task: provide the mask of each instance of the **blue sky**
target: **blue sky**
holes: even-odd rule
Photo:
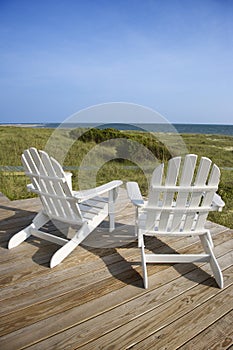
[[[60,122],[79,110],[97,104],[116,101],[130,102],[153,108],[173,123],[210,123],[233,124],[233,1],[229,0],[117,0],[110,1],[94,0],[42,0],[38,1],[24,0],[0,0],[0,123]],[[135,120],[135,122],[152,122],[152,120]]]

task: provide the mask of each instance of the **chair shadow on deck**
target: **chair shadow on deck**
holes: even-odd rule
[[[116,223],[116,230],[110,233],[108,231],[108,222],[104,221],[104,222],[79,245],[91,254],[95,255],[103,261],[111,275],[117,280],[121,282],[125,285],[132,285],[143,289],[143,283],[141,275],[132,265],[132,263],[126,260],[126,258],[118,252],[118,248],[122,248],[126,250],[129,248],[129,252],[133,247],[137,248],[136,236],[132,233],[135,227]],[[49,268],[49,263],[50,259],[57,247],[55,244],[47,243],[48,247],[46,248],[43,240],[43,248],[41,245],[42,240],[38,241],[35,237],[31,237],[29,243],[42,248],[38,250],[32,255],[32,260],[39,265]],[[75,257],[79,258],[78,253],[80,252],[76,251],[72,254],[75,260]],[[64,225],[62,228],[62,232],[69,229],[69,227]],[[55,224],[54,228],[60,236],[60,234]],[[64,264],[64,269],[67,259],[60,264]],[[51,231],[51,223],[48,231]],[[140,264],[139,259],[138,260],[138,264]]]
[[[125,284],[129,284],[138,287],[143,288],[143,282],[141,273],[141,269],[139,266],[139,272],[132,266],[141,264],[140,249],[136,257],[136,261],[128,261],[118,250],[122,248],[129,253],[132,248],[137,248],[137,242],[134,233],[134,226],[124,224],[116,223],[116,229],[111,233],[108,232],[108,222],[104,221],[95,231],[82,242],[81,246],[88,251],[102,259],[112,276]],[[8,240],[18,231],[20,227],[24,227],[28,225],[36,214],[36,212],[15,207],[1,204],[0,209],[12,211],[13,215],[5,218],[0,221],[0,231],[2,231],[0,242],[2,248],[7,249]],[[178,273],[195,282],[205,285],[217,287],[214,279],[200,267],[192,263],[186,264],[170,264]],[[49,268],[49,262],[51,257],[57,249],[57,245],[32,236],[25,242],[39,248],[36,252],[32,253],[32,260],[37,264]],[[168,254],[175,254],[178,252],[167,244],[156,237],[146,237],[146,246],[155,254],[163,253]],[[51,226],[61,237],[62,233],[50,222],[44,226],[45,230],[51,231]],[[68,230],[68,227],[63,226],[61,231]],[[15,221],[15,226],[11,224]],[[66,264],[65,260],[62,264]],[[78,255],[78,252],[73,253]],[[200,280],[200,273],[201,275],[201,283]],[[159,266],[162,264],[155,264]]]
[[[127,261],[127,257],[124,257],[124,253],[121,253],[121,250],[126,252],[126,254],[130,252],[132,248],[137,248],[137,243],[136,238],[134,232],[134,226],[118,223],[116,222],[115,230],[109,234],[108,229],[108,224],[105,220],[89,237],[82,242],[81,246],[91,253],[102,259],[111,275],[125,285],[130,285],[138,287],[143,289],[143,282],[140,273],[133,267],[134,263]],[[139,259],[137,265],[140,265]]]
[[[125,284],[131,284],[142,288],[143,286],[141,276],[132,266],[117,250],[118,247],[127,248],[137,247],[136,238],[132,233],[134,227],[116,223],[116,230],[111,233],[108,232],[108,222],[105,221],[80,245],[86,250],[102,259],[112,276]],[[0,209],[13,211],[13,215],[0,221],[0,229],[3,233],[4,240],[0,239],[0,246],[5,249],[7,249],[7,245],[10,238],[22,227],[29,225],[36,214],[34,211],[25,210],[7,205],[0,205]],[[49,263],[52,256],[57,249],[57,245],[53,243],[31,236],[24,243],[38,248],[30,257],[34,263],[49,269]],[[44,231],[52,232],[61,237],[65,237],[69,227],[68,225],[64,224],[60,228],[58,222],[52,223],[51,221],[43,226]],[[12,222],[18,218],[19,220],[13,227]],[[75,251],[73,256],[78,255],[78,251]],[[66,265],[66,260],[61,263]],[[13,251],[17,254],[17,248]]]
[[[33,210],[32,211],[18,208],[14,206],[7,203],[8,204],[0,204],[0,210],[8,211],[12,211],[12,215],[11,215],[0,220],[0,230],[1,234],[0,245],[3,248],[7,248],[7,245],[10,238],[22,227],[22,228],[30,224],[32,220],[38,212]]]
[[[37,214],[38,210],[28,210],[19,208],[12,205],[11,207],[10,202],[6,204],[0,204],[0,209],[5,211],[12,212],[12,216],[9,212],[9,216],[5,217],[0,220],[0,247],[8,250],[8,243],[11,237],[13,237],[19,230],[24,228],[31,224],[32,220]],[[31,257],[34,262],[45,267],[49,267],[49,260],[51,256],[57,249],[57,245],[32,236],[25,241],[25,245],[26,244],[32,245],[39,248]],[[46,231],[50,231],[52,225],[53,229],[57,231],[59,236],[62,235],[53,224],[50,222],[45,224],[43,228]],[[17,255],[17,250],[20,247],[15,247],[14,251]],[[69,228],[63,227],[63,232]]]
[[[107,227],[107,222],[105,221],[100,226],[100,228],[106,228],[106,233],[101,230],[98,233],[98,228],[81,244],[85,249],[98,256],[103,260],[110,273],[116,278],[127,284],[143,287],[140,249],[138,249],[138,254],[134,257],[133,261],[127,261],[127,256],[126,258],[118,252],[119,248],[123,248],[130,253],[131,248],[137,249],[137,241],[134,232],[135,228],[134,225],[125,225],[116,223],[116,230],[111,233],[108,232]],[[216,281],[213,277],[202,269],[200,264],[188,263],[184,264],[174,263],[172,264],[167,264],[166,267],[172,266],[180,275],[196,283],[204,285],[211,286],[218,288]],[[146,246],[155,254],[179,254],[179,252],[172,248],[172,242],[174,238],[170,239],[168,244],[157,237],[151,237],[147,236],[145,239]],[[121,268],[125,271],[119,272],[118,266],[120,260]],[[161,265],[165,266],[166,265],[157,263],[153,266],[158,266],[158,270]],[[132,267],[140,265],[138,270]],[[200,243],[200,253],[203,249]],[[198,239],[196,243],[197,245],[199,243]],[[182,236],[180,239],[184,239]]]

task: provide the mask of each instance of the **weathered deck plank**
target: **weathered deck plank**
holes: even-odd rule
[[[199,277],[199,283],[205,281],[205,285],[200,285],[198,294],[194,288],[194,283],[186,277],[180,277],[163,286],[155,290],[138,295],[129,296],[127,292],[124,301],[122,304],[116,304],[114,308],[101,313],[93,318],[93,314],[86,320],[81,318],[78,307],[72,317],[68,316],[62,319],[62,327],[67,326],[76,318],[77,325],[67,329],[64,333],[66,336],[62,339],[59,333],[45,341],[31,348],[36,350],[40,345],[52,350],[56,346],[63,348],[65,339],[67,347],[76,348],[80,347],[87,349],[107,348],[111,346],[115,348],[124,349],[130,346],[137,341],[142,340],[164,324],[171,323],[174,319],[179,318],[193,308],[203,300],[215,293],[215,282],[211,279],[204,280],[206,274],[202,273]],[[26,334],[35,336],[36,327],[27,330]],[[104,302],[100,299],[95,301],[96,305]],[[51,319],[50,323],[54,329],[54,324]],[[125,290],[122,290],[125,296]],[[38,330],[43,327],[37,327]],[[48,329],[46,329],[47,333],[48,338]],[[160,314],[160,317],[155,316]]]
[[[115,247],[111,237],[106,234],[106,240],[109,240],[109,247],[101,248],[103,238],[98,231],[88,238],[87,245],[79,246],[62,264],[51,270],[48,265],[51,256],[56,249],[55,245],[35,238],[31,238],[12,251],[6,249],[9,238],[22,227],[28,225],[35,214],[41,208],[37,198],[11,202],[0,198],[0,345],[1,349],[100,349],[166,349],[204,349],[203,340],[209,349],[217,345],[224,349],[232,345],[232,331],[230,325],[230,316],[232,316],[233,248],[233,230],[208,222],[212,230],[216,255],[223,271],[225,287],[221,290],[217,288],[208,264],[196,264],[148,265],[150,288],[146,291],[142,286],[140,259],[140,253],[134,240],[133,209],[128,207],[123,217],[120,213],[117,219],[119,224],[115,234],[116,241],[122,236],[122,243]],[[186,253],[202,251],[197,238],[156,239],[148,238],[147,246],[150,250],[164,253],[173,251]],[[50,229],[57,231],[56,227],[49,225]],[[219,336],[214,332],[216,325]]]
[[[197,348],[201,350],[212,349],[228,349],[233,343],[233,329],[232,325],[233,315],[233,311],[231,311],[225,315],[215,322],[209,327],[178,349],[181,350],[192,350]]]

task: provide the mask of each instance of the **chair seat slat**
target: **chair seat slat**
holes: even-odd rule
[[[94,200],[89,200],[82,203],[88,205],[90,205],[88,206],[99,208],[104,208],[106,204],[106,202],[105,201],[101,201],[93,199]]]

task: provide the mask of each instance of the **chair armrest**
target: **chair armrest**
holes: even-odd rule
[[[142,196],[141,193],[140,189],[137,182],[127,182],[126,185],[128,196],[131,201],[134,205],[138,207],[142,207],[144,205],[144,201]]]
[[[81,202],[92,198],[98,195],[100,195],[112,190],[118,187],[124,183],[120,180],[114,180],[98,187],[81,191],[73,191],[73,195],[81,204]]]
[[[212,206],[212,210],[215,211],[222,211],[223,207],[225,206],[225,202],[222,200],[221,196],[216,193],[215,192],[213,199],[211,206]]]

